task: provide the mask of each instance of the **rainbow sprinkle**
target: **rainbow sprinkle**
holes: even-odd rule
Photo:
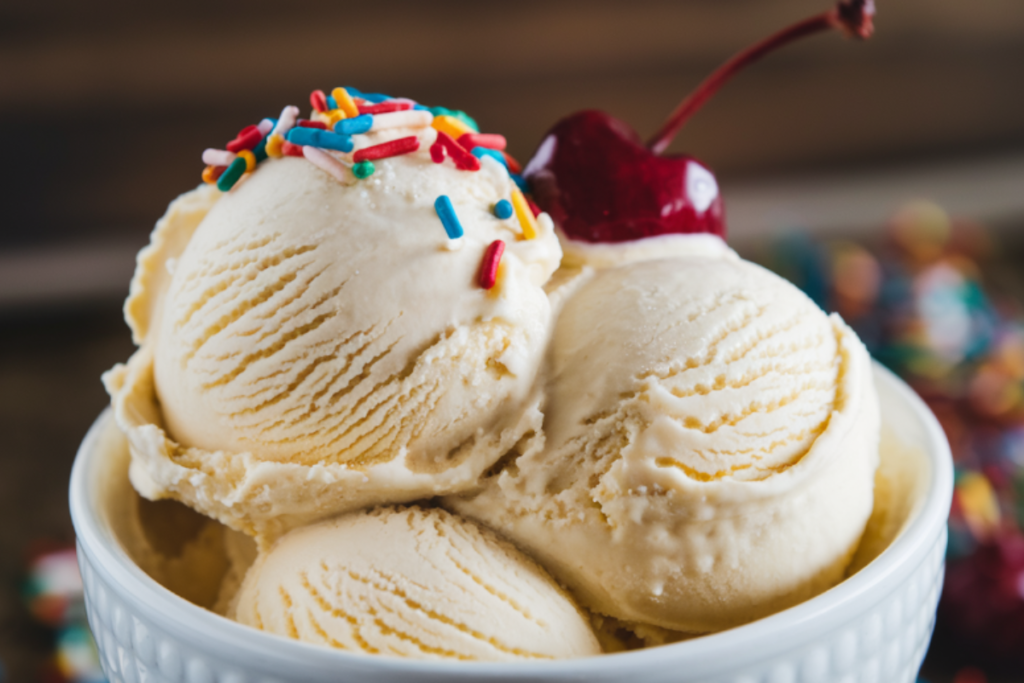
[[[353,165],[352,170],[355,176],[360,179],[365,179],[374,173],[375,167],[373,163],[368,160],[364,160]]]
[[[508,167],[505,156],[499,151],[477,145],[470,150],[472,156],[479,159],[488,156],[494,159],[507,169]]]
[[[507,145],[507,142],[504,136],[496,134],[465,133],[458,138],[458,143],[470,151],[475,147],[482,147],[498,151],[504,151]]]
[[[435,163],[442,163],[445,151],[451,157],[457,168],[461,170],[476,171],[480,169],[480,163],[478,159],[455,141],[448,133],[438,130],[436,142],[431,146],[431,156]]]
[[[369,131],[373,125],[375,116],[364,114],[340,120],[335,124],[334,129],[336,133],[347,135],[363,134]]]
[[[220,176],[217,180],[217,186],[221,191],[226,192],[231,189],[246,171],[247,165],[245,158],[236,158]]]
[[[494,215],[500,219],[504,220],[509,218],[513,215],[514,211],[512,204],[508,200],[502,199],[495,204],[493,211]]]
[[[311,158],[302,151],[306,148],[319,149],[332,156],[344,167],[352,168],[357,178],[367,178],[373,171],[373,166],[361,166],[358,175],[354,169],[362,162],[416,152],[421,144],[415,135],[357,150],[349,159],[339,159],[336,153],[349,154],[356,148],[351,136],[392,128],[424,128],[432,126],[439,131],[442,146],[432,145],[430,156],[439,163],[450,157],[459,170],[475,171],[481,167],[471,152],[475,147],[489,149],[500,155],[506,144],[504,136],[480,133],[475,121],[463,112],[442,107],[427,107],[407,98],[397,98],[379,93],[364,93],[353,87],[335,87],[328,96],[323,90],[315,90],[309,95],[312,112],[309,119],[299,119],[300,109],[291,105],[284,107],[277,118],[265,117],[256,125],[245,126],[223,149],[207,149],[203,154],[203,180],[227,192],[264,159],[291,156]],[[336,176],[338,166],[315,154],[318,166]],[[244,165],[236,163],[239,157],[243,158]]]
[[[512,191],[511,198],[511,203],[523,232],[524,238],[528,240],[533,239],[538,235],[538,227],[536,219],[525,197],[519,189]]]
[[[479,283],[484,290],[491,290],[495,285],[497,281],[499,268],[501,260],[505,247],[505,243],[501,240],[495,240],[486,248],[481,265]]]
[[[310,101],[314,110],[322,113],[328,111],[328,107],[325,93],[321,90],[314,90],[310,96]]]
[[[410,136],[363,148],[355,152],[353,156],[353,161],[360,162],[366,160],[374,160],[398,156],[416,151],[420,148],[420,140],[415,136]]]
[[[439,195],[435,201],[435,210],[447,234],[450,239],[458,239],[464,235],[464,230],[460,222],[450,199],[447,195]]]
[[[362,181],[375,173],[374,161],[417,152],[421,145],[419,135],[412,135],[357,149],[353,136],[389,129],[420,129],[431,127],[437,131],[436,140],[429,148],[431,160],[439,165],[449,159],[459,171],[475,172],[482,169],[480,158],[491,157],[502,166],[519,188],[511,192],[511,200],[501,199],[489,209],[501,221],[515,216],[522,230],[521,239],[534,239],[539,233],[536,217],[540,212],[525,194],[529,189],[519,173],[522,167],[504,151],[508,143],[502,135],[481,133],[475,121],[464,112],[440,107],[427,107],[407,98],[398,98],[379,93],[365,93],[349,86],[333,88],[328,96],[323,90],[314,90],[309,97],[312,110],[308,119],[301,119],[299,107],[285,106],[277,118],[262,118],[257,125],[246,126],[222,149],[208,148],[203,153],[202,180],[226,193],[267,158],[302,157],[340,182],[347,182],[352,176]],[[496,285],[505,241],[495,240],[486,248],[480,270],[479,285],[488,291]],[[448,237],[455,241],[465,233],[449,196],[441,195],[435,199],[434,207]]]

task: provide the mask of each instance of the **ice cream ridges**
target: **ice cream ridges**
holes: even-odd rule
[[[352,514],[292,531],[255,562],[238,593],[236,620],[267,631],[356,652],[414,657],[432,656],[461,660],[549,659],[600,654],[600,648],[587,620],[571,599],[537,564],[492,532],[440,509],[378,507],[368,512]]]
[[[560,250],[549,220],[530,220],[528,240],[518,218],[498,219],[491,210],[519,192],[505,167],[485,153],[472,173],[431,159],[426,149],[442,133],[426,124],[337,137],[351,140],[355,155],[400,139],[423,140],[422,151],[379,159],[374,175],[359,179],[348,169],[342,181],[305,159],[287,156],[265,160],[226,194],[209,184],[174,201],[142,255],[125,311],[141,350],[107,377],[117,413],[133,444],[132,483],[149,498],[172,496],[234,528],[268,541],[293,526],[374,504],[402,502],[465,489],[526,433],[540,428],[538,398],[531,393],[550,327],[550,308],[542,287],[559,262]],[[478,283],[482,259],[494,243],[504,244],[495,284],[487,290]],[[451,204],[464,235],[450,238],[433,206],[440,196]],[[300,123],[287,134],[311,130]]]
[[[530,189],[499,135],[482,135],[466,115],[398,98],[339,87],[313,93],[308,121],[293,106],[244,130],[222,150],[206,150],[205,185],[174,200],[140,257],[125,312],[140,350],[104,378],[131,452],[130,480],[145,499],[175,499],[256,541],[255,561],[235,541],[216,600],[219,610],[255,628],[348,650],[422,658],[489,659],[585,656],[616,647],[609,630],[630,630],[651,643],[740,625],[811,597],[841,580],[870,515],[878,450],[878,410],[865,349],[839,318],[827,316],[786,281],[738,258],[723,242],[722,206],[714,176],[695,160],[685,160],[667,231],[617,205],[612,223],[579,223],[564,172],[581,137],[550,135],[526,169],[542,207],[556,209],[559,227],[521,192]]]
[[[700,633],[726,629],[802,601],[839,581],[856,547],[872,507],[873,476],[878,460],[879,415],[866,350],[838,318],[830,318],[785,280],[735,257],[679,257],[636,261],[597,272],[570,297],[557,319],[550,350],[543,444],[531,444],[501,471],[485,479],[478,492],[448,499],[449,506],[507,535],[561,579],[588,607],[623,620]]]

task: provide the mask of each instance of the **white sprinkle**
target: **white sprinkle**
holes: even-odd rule
[[[236,154],[229,151],[216,149],[206,149],[202,154],[202,160],[204,164],[215,166],[228,166],[237,158]]]
[[[345,183],[348,179],[348,169],[340,163],[337,159],[318,148],[310,146],[304,146],[303,151],[304,157],[309,161],[329,174],[339,181]]]
[[[273,129],[272,134],[276,134],[283,137],[294,125],[297,118],[300,112],[297,106],[291,105],[287,105],[282,111],[277,123]]]
[[[370,131],[373,132],[384,129],[401,127],[416,128],[428,127],[432,122],[433,116],[429,111],[419,110],[407,110],[402,111],[377,114],[373,116],[373,122]]]

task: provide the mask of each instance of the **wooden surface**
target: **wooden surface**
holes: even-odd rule
[[[400,2],[344,3],[309,0],[286,10],[266,0],[238,3],[22,2],[0,5],[0,127],[8,133],[1,191],[7,213],[0,225],[0,246],[86,241],[112,237],[142,240],[171,197],[199,183],[201,149],[220,146],[244,125],[278,113],[285,102],[306,105],[309,91],[346,83],[470,111],[486,129],[508,135],[513,153],[524,160],[557,118],[582,108],[605,108],[648,136],[699,79],[732,53],[785,24],[828,6],[826,0],[738,0],[439,3]],[[736,79],[684,129],[673,148],[696,154],[718,171],[721,180],[939,158],[1024,147],[1024,4],[1018,0],[878,0],[877,36],[865,45],[823,34],[772,56]]]

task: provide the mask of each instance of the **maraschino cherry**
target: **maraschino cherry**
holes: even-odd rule
[[[558,122],[544,139],[523,174],[530,184],[537,204],[548,213],[569,238],[589,242],[619,242],[672,233],[709,233],[725,237],[723,205],[715,176],[702,163],[687,155],[660,156],[682,125],[736,72],[768,53],[795,40],[828,29],[838,29],[850,36],[865,39],[873,32],[874,0],[842,0],[833,9],[800,22],[735,55],[707,78],[674,112],[646,147],[628,125],[603,112],[592,110],[576,113]]]

